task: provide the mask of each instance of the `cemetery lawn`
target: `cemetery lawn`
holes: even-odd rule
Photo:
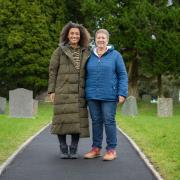
[[[0,165],[15,151],[18,147],[30,137],[37,132],[46,125],[51,122],[52,114],[52,105],[49,103],[39,103],[39,108],[38,113],[35,118],[10,118],[7,111],[5,115],[0,114]]]
[[[166,180],[180,180],[180,104],[174,104],[174,113],[173,117],[165,118],[161,118],[157,117],[156,112],[156,104],[152,104],[148,103],[138,102],[138,107],[139,115],[136,117],[127,117],[121,115],[121,106],[118,107],[117,116],[116,118],[118,122],[119,127],[125,132],[134,140],[144,153],[147,156],[154,166]]]

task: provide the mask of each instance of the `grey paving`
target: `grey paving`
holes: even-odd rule
[[[79,159],[73,160],[69,159],[65,160],[59,158],[59,149],[58,142],[56,136],[50,134],[49,127],[48,127],[27,146],[24,151],[19,154],[3,173],[0,177],[0,180],[102,180],[154,180],[156,179],[151,172],[146,166],[135,150],[133,149],[131,145],[123,135],[118,131],[118,144],[117,151],[118,157],[115,161],[105,162],[100,159],[102,157],[90,160],[83,159],[83,154],[89,150],[91,146],[91,139],[89,138],[81,139],[79,146]]]

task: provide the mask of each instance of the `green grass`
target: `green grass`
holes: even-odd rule
[[[180,180],[180,104],[174,104],[174,113],[173,117],[165,118],[161,118],[157,117],[156,104],[150,104],[140,102],[142,103],[138,103],[138,107],[139,115],[136,117],[129,117],[121,115],[121,108],[120,106],[117,112],[117,119],[119,127],[124,131],[133,139],[134,139],[137,144],[150,160],[163,177],[168,180]]]
[[[39,104],[39,109],[38,113],[36,117],[31,119],[29,118],[13,118],[9,117],[8,112],[4,115],[0,115],[0,166],[17,148],[31,136],[37,132],[39,130],[50,122],[51,122],[52,114],[52,105],[48,103],[43,103],[45,104]]]
[[[156,114],[156,104],[138,103],[139,116],[133,118],[129,117],[121,116],[121,107],[118,107],[117,116],[117,120],[120,127],[136,142],[153,164],[155,167],[166,180],[180,180],[180,104],[175,104],[174,109],[174,116],[170,118],[158,118]],[[0,164],[6,160],[21,144],[40,129],[51,121],[52,113],[52,105],[47,103],[48,104],[39,104],[39,110],[38,115],[33,119],[29,119],[11,118],[7,115],[0,115]]]

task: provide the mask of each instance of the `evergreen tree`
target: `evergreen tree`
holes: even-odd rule
[[[166,73],[174,75],[178,79],[180,75],[179,46],[179,40],[180,10],[178,1],[174,2],[172,6],[167,7],[167,1],[161,0],[143,0],[139,1],[117,0],[86,0],[82,1],[78,0],[73,1],[67,0],[18,0],[14,1],[8,0],[0,0],[0,90],[1,96],[4,93],[8,94],[8,90],[20,87],[34,90],[35,94],[42,90],[47,88],[48,72],[49,59],[54,49],[59,44],[59,34],[63,26],[69,21],[77,22],[86,26],[93,36],[95,31],[99,28],[106,28],[110,33],[110,41],[123,55],[128,70],[129,78],[129,95],[138,95],[138,89],[139,73],[144,76],[154,76],[158,77],[159,94],[162,94],[162,90],[161,76]]]
[[[110,32],[110,42],[114,44],[117,50],[118,50],[122,53],[126,63],[128,69],[129,81],[129,95],[138,96],[138,89],[139,71],[143,72],[144,76],[145,75],[150,72],[150,75],[160,77],[160,75],[168,71],[173,72],[177,71],[179,68],[179,63],[178,59],[179,55],[179,51],[177,46],[179,39],[179,8],[177,4],[174,4],[173,7],[167,7],[167,2],[163,1],[150,1],[146,0],[138,1],[117,0],[109,1],[91,0],[87,0],[83,2],[82,11],[85,15],[87,14],[85,22],[86,22],[88,27],[93,29],[102,28],[107,28]],[[159,90],[162,84],[158,83]],[[161,90],[158,91],[161,93]]]
[[[0,0],[0,77],[1,95],[8,95],[8,90],[16,88],[21,87],[33,90],[35,94],[42,90],[47,88],[48,74],[48,70],[49,60],[53,50],[58,45],[59,41],[59,33],[62,27],[63,21],[63,14],[62,9],[58,7],[58,3],[55,5],[56,2],[51,0],[47,1],[30,1],[22,0],[12,1],[8,0],[6,1]]]
[[[149,21],[151,36],[149,39],[150,35],[148,29],[145,33],[144,41],[139,42],[139,46],[142,53],[141,60],[141,68],[144,74],[149,74],[157,77],[158,96],[163,96],[162,81],[162,75],[170,74],[174,75],[179,76],[178,70],[180,66],[179,57],[180,57],[179,50],[180,46],[178,42],[179,42],[179,37],[180,33],[178,32],[180,20],[180,9],[176,6],[169,8],[165,7],[167,6],[163,6],[157,7],[156,5],[151,7],[150,15],[151,19]]]

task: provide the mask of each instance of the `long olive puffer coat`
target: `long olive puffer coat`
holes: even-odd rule
[[[85,66],[87,59],[89,55],[89,51],[85,48],[81,48],[81,53],[80,55],[81,59],[81,63],[79,73],[75,66],[72,55],[68,46],[60,45],[53,53],[50,61],[49,70],[49,80],[48,93],[52,93],[55,92],[54,107],[54,114],[51,129],[51,134],[70,134],[79,133],[81,137],[89,137],[89,131],[88,114],[87,109],[84,92],[84,88],[85,82],[84,83],[85,73]]]

